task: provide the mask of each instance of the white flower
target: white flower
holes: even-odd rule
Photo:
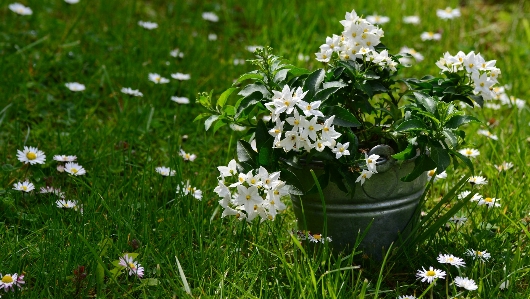
[[[23,5],[19,3],[13,3],[8,6],[10,10],[20,15],[32,15],[32,11],[30,8]]]
[[[16,286],[21,289],[23,284],[25,284],[24,278],[24,274],[19,275],[16,273],[12,274],[8,274],[2,275],[0,272],[0,291],[2,288],[6,292],[7,292],[11,289],[13,292],[14,290],[15,285]]]
[[[248,46],[244,47],[248,50],[247,51],[254,53],[257,49],[263,49],[263,46],[251,45],[252,46]]]
[[[478,289],[478,287],[475,282],[474,280],[468,278],[457,276],[454,280],[455,285],[456,285],[459,287],[465,288],[467,290],[474,290]]]
[[[362,186],[367,178],[368,180],[374,173],[369,170],[362,170],[361,174],[359,176],[356,180],[356,184],[358,182],[360,182]]]
[[[25,182],[18,182],[13,185],[14,187],[13,189],[18,191],[29,192],[35,189],[35,187],[32,183],[28,181],[23,181]]]
[[[191,194],[193,197],[199,200],[202,200],[202,191],[196,188],[191,186],[188,179],[188,182],[187,180],[186,185],[182,187],[180,186],[177,187],[176,192],[178,193],[182,192],[185,195]]]
[[[185,74],[177,72],[178,73],[172,74],[171,73],[171,77],[177,80],[181,80],[181,81],[185,80],[189,80],[191,78],[190,74]]]
[[[153,22],[145,21],[147,22],[141,21],[140,22],[139,20],[138,25],[146,29],[151,30],[158,28],[158,24]]]
[[[425,41],[428,40],[439,40],[441,39],[441,35],[440,33],[428,32],[423,32],[420,36],[421,40]]]
[[[39,193],[44,194],[48,193],[52,193],[61,198],[64,198],[65,196],[65,195],[58,187],[57,189],[49,186],[45,187],[41,187]]]
[[[479,259],[483,261],[487,261],[491,256],[486,250],[482,251],[470,249],[469,249],[464,253],[467,255],[473,257],[473,259]]]
[[[287,84],[283,88],[281,92],[273,90],[273,94],[272,101],[275,107],[274,114],[277,115],[284,112],[290,115],[295,109],[296,104],[302,99],[297,97],[293,97],[294,90],[293,92]],[[302,94],[305,95],[305,93]]]
[[[208,40],[213,41],[217,40],[217,35],[215,33],[211,33],[209,34],[208,35]]]
[[[141,264],[140,264],[127,254],[123,255],[125,256],[119,258],[119,265],[126,268],[128,271],[129,276],[135,275],[140,278],[142,278],[144,274],[144,267],[141,267]]]
[[[190,161],[192,162],[198,157],[194,154],[187,153],[185,152],[181,149],[179,155],[186,161]]]
[[[481,176],[473,176],[469,178],[468,181],[470,183],[473,185],[483,185],[487,184],[487,179]]]
[[[54,155],[53,159],[56,161],[63,162],[72,162],[76,160],[78,158],[74,155]]]
[[[478,129],[477,133],[484,136],[488,137],[494,140],[498,140],[498,137],[487,130],[481,130],[483,129],[479,130]]]
[[[157,84],[164,84],[169,82],[169,79],[162,77],[159,74],[155,73],[149,73],[148,78],[151,81]]]
[[[405,295],[398,297],[398,299],[416,299],[416,297],[412,295]]]
[[[46,159],[45,153],[37,149],[39,148],[34,147],[30,147],[24,146],[24,150],[23,151],[17,150],[17,157],[19,161],[26,164],[28,163],[32,165],[35,164],[44,164]]]
[[[449,222],[451,222],[455,224],[456,225],[462,224],[466,222],[469,219],[465,217],[461,217],[453,216],[449,219]]]
[[[317,132],[321,130],[323,126],[317,123],[318,118],[315,115],[313,118],[309,120],[305,119],[302,120],[302,123],[300,127],[301,131],[301,132],[300,136],[304,138],[308,138],[314,141],[318,140],[317,139]],[[348,155],[345,152],[344,155]]]
[[[177,48],[175,49],[171,51],[170,50],[170,55],[173,57],[179,58],[183,58],[184,57],[184,53],[181,52],[180,49]]]
[[[71,4],[75,4],[79,3],[79,0],[64,0],[66,3]]]
[[[366,16],[366,20],[371,23],[374,24],[383,24],[389,22],[390,18],[386,16],[380,16],[376,14],[377,15],[370,15]]]
[[[171,100],[179,104],[189,104],[190,102],[190,100],[186,97],[181,97],[173,96],[172,95]]]
[[[440,179],[444,179],[447,178],[447,174],[444,170],[442,173],[436,175],[436,168],[434,169],[427,172],[427,173],[429,180],[434,176],[435,176],[434,181],[435,182]]]
[[[420,19],[419,16],[404,16],[403,18],[403,22],[407,24],[418,24],[420,23]]]
[[[275,127],[268,131],[270,135],[274,137],[274,139],[273,144],[275,145],[279,142],[280,142],[282,136],[284,123],[279,119],[277,119],[276,122]]]
[[[121,89],[121,91],[122,93],[138,97],[143,97],[143,93],[142,93],[138,90],[134,90],[131,88],[125,88],[125,87]]]
[[[424,56],[412,48],[409,48],[404,46],[400,49],[400,53],[407,53],[411,55],[417,62],[420,62],[424,60]]]
[[[446,274],[445,272],[438,269],[434,269],[431,265],[431,267],[429,267],[429,270],[425,270],[422,266],[422,270],[418,270],[417,274],[415,275],[419,278],[421,278],[421,281],[424,282],[432,283],[435,279],[440,278],[444,279]]]
[[[495,207],[499,207],[501,206],[500,203],[497,203],[501,200],[497,198],[484,197],[486,198],[483,198],[476,204],[481,205],[486,205],[489,207],[487,208]]]
[[[321,50],[321,52],[315,53],[316,57],[316,60],[321,62],[325,62],[325,63],[330,61],[331,56],[333,52],[331,49],[327,49],[329,50]]]
[[[467,157],[474,158],[481,154],[480,153],[477,149],[468,148],[464,148],[464,149],[459,150],[459,153]]]
[[[161,166],[162,167],[157,167],[156,166],[155,171],[163,176],[173,176],[177,173],[176,172],[175,170],[171,170],[169,167]]]
[[[436,14],[439,18],[444,19],[452,19],[458,17],[460,17],[460,10],[457,8],[453,9],[449,7],[445,8],[447,9],[438,9],[436,12]]]
[[[302,100],[300,100],[297,104],[297,105],[303,112],[305,116],[310,116],[312,115],[317,116],[324,117],[323,113],[318,110],[319,106],[321,105],[321,101],[316,101],[309,103]]]
[[[72,91],[76,92],[80,91],[84,91],[85,89],[85,85],[81,84],[77,82],[72,82],[70,83],[66,83],[65,86]]]
[[[237,58],[233,60],[233,64],[237,66],[237,65],[241,65],[245,64],[245,60],[243,59],[237,59]]]
[[[78,205],[78,202],[76,201],[61,199],[62,200],[58,200],[55,202],[57,207],[60,208],[73,209],[76,211],[78,211],[79,210],[82,214],[83,210],[83,209],[81,205]]]
[[[471,194],[471,191],[462,191],[458,196],[457,195],[458,199],[462,200]],[[477,193],[476,193],[471,197],[470,201],[473,202],[477,202],[481,200],[483,196]]]
[[[215,13],[211,12],[203,12],[202,14],[202,18],[205,20],[212,22],[218,22],[219,20],[219,18]]]
[[[263,198],[259,195],[257,186],[251,186],[248,188],[242,185],[237,186],[238,193],[235,199],[235,204],[244,206],[244,210],[248,213],[254,210],[254,206],[262,204]]]
[[[454,255],[448,254],[440,254],[437,258],[438,262],[439,262],[443,264],[449,264],[457,267],[458,268],[461,266],[465,266],[465,263],[462,258],[455,257]]]
[[[505,162],[505,161],[500,165],[494,165],[495,167],[499,172],[504,170],[505,171],[513,167],[515,165],[511,162]]]
[[[321,134],[322,139],[331,142],[329,143],[334,143],[336,138],[340,138],[341,134],[335,131],[334,127],[332,126],[335,116],[336,115],[333,115],[325,121],[322,130]]]
[[[298,60],[301,61],[307,61],[309,60],[309,56],[307,55],[302,54],[304,53],[299,53],[297,57]]]
[[[332,152],[336,154],[336,159],[338,159],[343,156],[348,155],[350,155],[350,152],[347,150],[349,146],[349,142],[347,142],[343,144],[339,143],[336,144],[335,148],[332,149]]]
[[[86,174],[86,172],[84,168],[80,165],[76,163],[70,162],[69,162],[65,164],[65,166],[64,171],[72,175],[73,175],[77,176]]]
[[[376,167],[377,161],[380,157],[379,155],[373,154],[369,156],[366,153],[365,155],[365,159],[366,165],[369,171],[374,172],[372,173],[377,173],[377,171]]]

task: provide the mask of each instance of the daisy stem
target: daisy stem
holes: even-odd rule
[[[420,299],[423,298],[424,295],[430,290],[431,290],[431,294],[430,298],[432,299],[433,297],[433,293],[432,289],[436,281],[436,280],[437,279],[433,280],[433,283],[432,281],[427,289],[425,289],[425,291],[416,299]]]

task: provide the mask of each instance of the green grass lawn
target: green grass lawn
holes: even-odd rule
[[[25,287],[5,294],[0,290],[2,298],[345,298],[397,298],[403,295],[430,298],[452,298],[530,298],[529,284],[530,258],[529,124],[530,72],[530,5],[524,1],[417,1],[413,0],[337,1],[201,1],[183,0],[123,1],[83,0],[73,5],[60,0],[22,0],[34,13],[20,16],[7,8],[11,2],[0,0],[0,230],[0,274],[25,274]],[[496,59],[502,74],[499,84],[511,86],[506,92],[525,106],[501,105],[500,109],[465,109],[486,122],[468,126],[469,146],[481,152],[474,162],[477,174],[488,178],[488,184],[479,189],[480,195],[500,199],[501,207],[488,209],[471,202],[456,214],[469,220],[461,226],[448,224],[400,257],[391,254],[384,264],[354,254],[333,256],[326,246],[301,245],[292,234],[297,225],[291,206],[274,221],[248,223],[222,216],[215,189],[218,165],[226,165],[235,155],[235,141],[244,134],[222,127],[217,133],[205,132],[203,123],[192,120],[204,110],[194,101],[198,92],[213,90],[215,96],[231,85],[239,75],[254,68],[243,60],[254,58],[247,46],[268,46],[297,66],[314,69],[322,65],[313,56],[326,37],[343,30],[339,21],[353,9],[364,15],[377,14],[390,17],[390,22],[380,25],[386,33],[383,42],[393,54],[405,45],[421,53],[425,59],[404,70],[405,77],[440,72],[434,63],[447,51],[480,52],[487,60]],[[431,186],[423,211],[428,212],[468,171],[462,168],[448,170],[448,177]],[[58,170],[54,155],[77,155],[77,162],[87,170],[86,175],[74,176]],[[416,279],[417,270],[431,266],[447,271],[448,277],[431,286]],[[132,253],[145,270],[142,280],[116,265],[123,253]],[[36,147],[47,155],[45,164],[22,164],[16,154],[26,146]],[[67,200],[76,200],[78,209],[57,208],[57,194],[40,194],[40,187],[60,188]],[[466,267],[449,269],[435,261],[441,252],[465,258]],[[473,278],[480,288],[468,292],[449,283],[458,275]],[[436,9],[460,7],[462,16],[448,21],[436,17]],[[175,190],[187,182],[202,191],[202,201]],[[487,251],[492,257],[484,262],[466,257],[467,249]],[[27,180],[37,187],[30,193],[13,190],[13,184]],[[421,41],[420,34],[425,31],[441,32],[441,41]],[[77,81],[87,87],[83,92],[71,92],[64,84]],[[166,84],[156,84],[147,79],[151,72],[171,80]],[[154,170],[161,165],[175,170],[175,176],[162,176]],[[401,18],[412,14],[421,17],[419,25],[405,24]],[[129,96],[119,91],[126,86],[141,91],[144,97]],[[219,18],[218,23],[202,19],[202,12],[214,12]],[[158,28],[151,30],[142,28],[137,21],[157,22]],[[512,168],[500,172],[494,167],[506,161],[514,163]],[[194,161],[184,161],[179,150],[198,155]],[[191,75],[189,80],[179,81],[170,77],[177,72]],[[476,133],[483,128],[498,136],[498,141]],[[170,99],[174,96],[190,98],[190,104],[178,104]],[[178,48],[184,57],[174,57],[169,53]],[[306,54],[310,60],[297,58]]]

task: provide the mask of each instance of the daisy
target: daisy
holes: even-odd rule
[[[233,63],[236,67],[237,65],[241,65],[245,64],[245,60],[243,59],[237,59],[237,58],[233,60]]]
[[[465,262],[462,259],[449,254],[440,254],[437,259],[438,261],[439,262],[443,264],[449,264],[457,267],[458,268],[461,266],[465,266]]]
[[[460,17],[460,10],[457,8],[453,9],[449,7],[445,8],[447,9],[438,9],[436,12],[436,13],[439,18],[447,20],[448,19],[452,19],[458,17]]]
[[[185,161],[192,161],[192,162],[198,157],[194,154],[191,154],[187,153],[182,150],[181,149],[179,155],[184,158]]]
[[[189,179],[186,183],[186,185],[182,187],[177,187],[176,192],[178,193],[182,193],[185,195],[191,194],[193,197],[199,200],[203,199],[202,198],[202,191],[196,188],[197,187],[192,187],[189,183]]]
[[[28,163],[32,165],[35,164],[44,164],[44,163],[46,159],[45,153],[37,149],[36,147],[28,147],[24,146],[24,150],[23,151],[17,150],[17,157],[19,161],[26,164]]]
[[[180,49],[177,48],[175,49],[171,51],[170,50],[170,55],[173,57],[179,58],[183,58],[184,57],[184,53],[181,52]]]
[[[164,84],[169,82],[169,79],[162,77],[159,74],[155,73],[149,73],[148,78],[151,81],[157,84]]]
[[[39,193],[44,194],[48,193],[52,193],[56,195],[61,198],[64,198],[65,196],[63,192],[60,189],[56,188],[58,189],[48,186],[46,187],[41,187]]]
[[[511,162],[504,162],[500,165],[494,165],[495,167],[499,172],[504,170],[505,171],[513,167],[515,165]]]
[[[66,3],[71,4],[75,4],[79,3],[79,0],[64,0]]]
[[[425,270],[422,266],[422,270],[418,270],[417,274],[415,275],[419,278],[421,278],[421,281],[424,282],[432,283],[435,279],[440,278],[444,279],[446,274],[445,272],[438,269],[434,269],[431,265],[431,267],[429,267],[429,270]]]
[[[481,201],[482,197],[480,194],[476,193],[475,193],[470,200],[470,201],[475,202]],[[467,197],[471,192],[472,191],[464,191],[458,195],[458,199],[462,200],[463,199]]]
[[[65,169],[63,165],[57,165],[57,171],[61,173],[64,172],[64,168]]]
[[[463,224],[469,219],[465,217],[460,217],[454,216],[450,218],[449,221],[450,222],[454,223],[456,225]]]
[[[405,295],[398,297],[398,299],[416,299],[416,297],[411,295]]]
[[[203,12],[202,14],[202,18],[205,20],[212,22],[218,22],[219,20],[219,18],[215,13],[211,12]]]
[[[122,93],[138,97],[143,97],[143,93],[142,93],[138,90],[134,90],[131,88],[125,88],[125,87],[121,89],[121,91]]]
[[[190,102],[190,100],[186,97],[181,97],[173,96],[172,95],[171,100],[179,104],[189,104]]]
[[[444,170],[442,173],[436,175],[436,168],[434,169],[427,172],[427,173],[429,180],[434,176],[434,182],[435,182],[440,179],[444,179],[447,178],[447,174]]]
[[[470,148],[466,148],[459,150],[459,153],[467,157],[474,158],[481,154],[480,153],[478,150]]]
[[[32,11],[30,8],[23,5],[19,3],[13,3],[8,6],[10,10],[20,15],[32,15]]]
[[[468,278],[457,276],[454,280],[455,285],[456,285],[459,287],[465,288],[467,290],[474,290],[478,289],[478,287],[475,282],[474,280]]]
[[[32,183],[28,181],[23,181],[25,182],[18,182],[13,185],[15,187],[12,189],[25,192],[29,192],[35,189],[35,187]]]
[[[156,166],[155,171],[163,176],[174,176],[176,172],[175,170],[171,170],[170,168],[162,166],[163,167],[157,167]]]
[[[491,256],[492,255],[485,250],[483,251],[468,249],[465,254],[469,256],[473,257],[473,259],[479,259],[483,261],[487,261]]]
[[[64,171],[72,175],[78,176],[86,174],[86,172],[84,168],[80,165],[76,163],[70,162],[69,162],[65,164],[65,166]]]
[[[217,35],[215,33],[211,33],[209,34],[208,35],[208,40],[213,41],[217,40]]]
[[[178,73],[172,74],[171,73],[171,77],[177,80],[181,80],[181,81],[185,80],[189,80],[191,78],[190,74],[186,74],[180,73],[176,72]]]
[[[14,291],[14,287],[16,286],[22,289],[22,285],[25,284],[24,278],[24,274],[19,275],[16,273],[12,274],[8,274],[2,275],[0,272],[0,278],[1,276],[0,283],[0,289],[4,289],[5,292],[8,292],[10,289]]]
[[[487,184],[487,179],[481,176],[473,176],[469,178],[468,181],[470,183],[473,185],[483,185]]]
[[[404,16],[403,18],[403,22],[407,24],[418,24],[420,23],[420,19],[419,16]]]
[[[140,21],[139,20],[138,25],[146,29],[151,30],[158,28],[158,24],[153,22],[148,22]]]
[[[431,40],[439,40],[441,39],[441,35],[440,33],[428,32],[423,32],[420,36],[420,37],[422,41]]]
[[[247,46],[245,47],[247,50],[248,51],[252,53],[253,53],[258,49],[263,49],[263,46],[251,45],[252,46]]]
[[[131,257],[126,254],[122,257],[120,257],[119,265],[124,267],[128,269],[129,276],[135,275],[140,278],[142,278],[144,274],[144,267],[141,267],[141,265]]]
[[[80,91],[84,91],[85,89],[85,85],[81,84],[77,82],[71,82],[69,83],[65,83],[65,86],[72,91],[76,92]]]
[[[76,160],[78,158],[74,155],[54,155],[53,159],[56,161],[63,162],[71,162]]]
[[[370,15],[366,17],[366,19],[369,23],[376,24],[384,24],[388,22],[389,22],[390,18],[386,16],[380,16],[376,14],[377,15]]]
[[[487,130],[478,130],[477,133],[484,136],[488,137],[494,140],[498,140],[498,137]]]
[[[501,206],[500,203],[497,203],[501,200],[497,198],[493,198],[487,197],[485,198],[483,198],[476,204],[481,205],[486,205],[489,207],[487,208],[495,207],[499,207]]]
[[[76,211],[80,210],[82,214],[83,210],[82,208],[79,204],[78,206],[78,202],[76,201],[61,199],[62,200],[57,200],[55,203],[58,208],[73,209]]]

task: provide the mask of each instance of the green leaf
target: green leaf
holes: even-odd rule
[[[413,93],[415,96],[416,101],[422,105],[428,111],[433,114],[435,114],[436,110],[436,104],[435,100],[431,97],[423,93],[415,91]]]
[[[470,169],[471,173],[475,174],[474,173],[474,168],[473,164],[469,158],[463,155],[457,151],[453,150],[450,150],[451,154],[455,155],[457,157]]]
[[[222,108],[226,103],[229,97],[234,91],[238,89],[233,87],[228,89],[223,92],[217,101],[217,105]]]
[[[393,158],[397,160],[405,160],[413,158],[416,154],[415,148],[414,145],[409,143],[406,149],[396,154],[392,155]]]
[[[274,158],[274,151],[272,147],[266,146],[262,146],[264,147],[259,148],[258,160],[260,166],[273,166]],[[272,141],[272,137],[270,140]]]
[[[269,131],[264,122],[261,118],[257,123],[256,132],[256,148],[257,148],[259,152],[261,149],[266,143],[270,136],[272,139],[272,136],[267,132]]]
[[[348,86],[348,85],[340,81],[333,81],[329,82],[324,82],[323,85],[323,89],[326,89],[334,87],[340,88]]]
[[[211,113],[202,113],[196,117],[193,121],[193,122],[198,121],[211,115],[213,114]]]
[[[279,83],[285,80],[290,70],[288,69],[284,69],[280,70],[276,73],[274,79],[272,80],[276,83]]]
[[[246,108],[256,104],[262,99],[263,99],[263,95],[260,91],[256,91],[248,95],[240,101],[239,101],[238,105],[236,104],[237,111],[236,118],[240,115],[242,111]]]
[[[415,119],[410,119],[401,123],[396,129],[396,131],[400,132],[404,131],[419,130],[424,130],[427,128],[425,124],[421,120]]]
[[[317,101],[325,102],[329,97],[337,91],[341,87],[330,87],[332,88],[328,88],[320,90],[316,93],[312,100],[312,102]]]
[[[249,79],[263,80],[263,75],[257,72],[258,71],[254,71],[241,75],[234,83],[234,85],[242,82]]]
[[[305,193],[301,190],[303,190],[303,186],[299,179],[291,170],[284,168],[281,171],[281,179],[286,182],[286,184],[290,185],[290,186],[295,188],[291,190],[290,189],[290,193],[296,195],[301,195]]]
[[[439,174],[443,172],[449,166],[451,162],[451,158],[450,157],[447,149],[440,148],[436,147],[431,147],[431,158],[435,161],[437,165],[437,169],[436,173]]]
[[[425,172],[433,169],[437,166],[435,162],[428,156],[426,154],[422,154],[416,158],[414,168],[411,173],[402,178],[401,177],[401,181],[406,182],[410,182],[414,180],[424,173]]]
[[[326,187],[329,183],[330,179],[330,174],[329,172],[325,172],[319,176],[318,177],[317,179],[319,184],[322,189]],[[319,189],[315,183],[307,193],[310,194],[319,192]],[[311,170],[313,174],[315,173]]]
[[[224,119],[218,119],[220,120],[216,121],[213,127],[213,133],[217,132],[220,128],[228,124],[227,123]]]
[[[456,129],[462,125],[471,122],[480,122],[478,119],[472,116],[468,115],[456,115],[448,119],[450,120],[446,122],[445,127],[452,129]]]
[[[457,145],[458,144],[458,140],[456,135],[451,131],[446,129],[445,128],[442,132],[442,133],[451,143],[451,144],[453,147]]]
[[[478,95],[470,95],[469,98],[470,98],[477,104],[481,107],[483,107],[484,101],[483,97]]]
[[[305,97],[305,100],[311,100],[322,83],[325,77],[325,71],[322,69],[317,69],[317,70],[310,74],[306,79],[304,83],[303,90],[307,91],[307,93]]]
[[[326,107],[322,110],[323,114],[324,114],[329,117],[330,116],[335,115],[335,118],[333,122],[334,125],[345,127],[357,127],[361,125],[357,118],[347,110],[339,106],[329,106],[331,107]]]
[[[237,94],[242,96],[245,97],[246,97],[256,92],[258,92],[262,94],[262,97],[266,97],[270,94],[266,87],[262,84],[260,83],[253,83],[255,84],[250,84],[248,85],[242,90]]]
[[[295,78],[296,77],[306,74],[310,74],[312,72],[304,68],[292,67],[294,68],[289,69],[288,73],[292,74]]]
[[[240,162],[246,162],[252,165],[257,166],[257,157],[258,153],[253,150],[251,145],[247,142],[243,140],[238,140],[236,148],[238,160]]]
[[[205,121],[204,125],[205,123],[205,130],[208,131],[211,126],[219,117],[219,115],[212,115]]]

